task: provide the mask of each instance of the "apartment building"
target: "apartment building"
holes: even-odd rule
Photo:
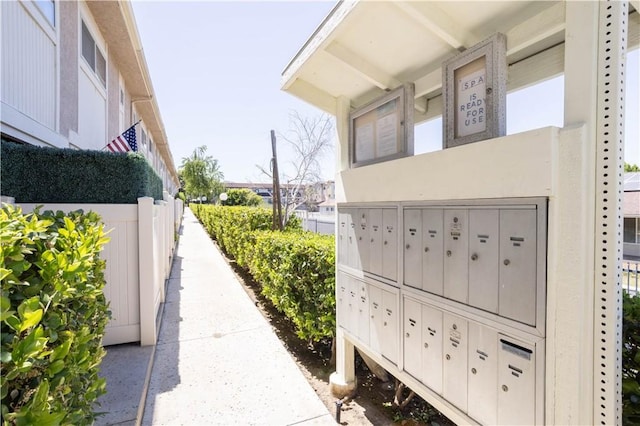
[[[127,0],[101,1],[16,0],[0,2],[1,28],[1,58],[0,124],[3,138],[35,145],[64,148],[99,150],[133,124],[141,121],[136,127],[139,154],[144,155],[163,181],[165,190],[172,194],[177,192],[179,181],[145,59],[131,4]]]

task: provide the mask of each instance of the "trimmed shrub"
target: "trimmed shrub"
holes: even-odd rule
[[[95,400],[105,392],[105,380],[98,377],[99,367],[105,352],[102,346],[102,338],[110,315],[103,291],[105,262],[98,257],[102,247],[107,241],[99,216],[94,213],[73,212],[68,214],[48,212],[23,215],[19,209],[5,205],[0,211],[0,274],[2,289],[0,319],[2,323],[1,373],[2,423],[21,425],[91,424],[95,417],[92,406]]]
[[[2,167],[0,173],[0,179],[2,183],[2,195],[14,197],[17,203],[95,203],[136,204],[138,197],[149,196],[159,200],[163,198],[163,185],[161,180],[142,155],[133,153],[120,153],[40,147],[3,141],[1,147]],[[46,181],[46,185],[37,184]]]
[[[270,300],[278,310],[284,313],[294,324],[299,337],[303,339],[317,341],[325,337],[332,337],[335,329],[335,260],[334,237],[301,231],[299,219],[290,220],[286,232],[271,231],[272,215],[271,210],[242,207],[225,207],[191,204],[191,208],[209,233],[227,254],[234,257],[238,265],[248,270],[260,285],[262,294]]]
[[[242,206],[257,207],[262,205],[262,198],[254,192],[249,189],[244,188],[242,189],[231,189],[227,191],[228,199],[220,203],[225,206]]]

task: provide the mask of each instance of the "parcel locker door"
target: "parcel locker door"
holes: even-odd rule
[[[383,309],[382,320],[382,337],[381,344],[383,356],[395,364],[398,362],[398,344],[399,340],[398,323],[398,296],[394,293],[383,290],[382,293],[382,305]]]
[[[498,275],[499,265],[499,211],[494,209],[471,209],[469,213],[469,305],[494,313],[498,313],[498,288],[499,280]]]
[[[338,325],[347,330],[349,330],[348,319],[348,306],[349,298],[348,279],[344,273],[339,272],[337,276],[336,301],[336,307],[337,321]]]
[[[511,338],[499,333],[498,374],[498,416],[497,423],[501,425],[535,425],[535,346]]]
[[[369,247],[370,245],[369,232],[368,209],[361,209],[356,209],[356,227],[355,229],[357,241],[357,246],[359,257],[356,268],[365,271],[369,271]]]
[[[369,209],[369,271],[374,274],[380,276],[382,275],[382,242],[383,228],[382,209],[376,208],[378,209]]]
[[[362,281],[357,280],[358,288],[358,328],[357,335],[360,340],[365,343],[369,344],[370,326],[369,301],[369,285]]]
[[[442,395],[443,377],[443,312],[431,306],[422,305],[422,339],[423,343],[422,354],[422,380],[425,385],[435,392]]]
[[[537,226],[536,211],[532,209],[523,210],[511,209],[500,210],[500,242],[499,315],[527,324],[535,326],[536,314],[536,278]]]
[[[497,421],[497,413],[498,373],[497,369],[498,363],[498,332],[474,322],[469,322],[469,356],[468,361],[469,365],[468,384],[468,415],[483,424],[494,425]]]
[[[398,257],[397,240],[398,236],[397,231],[397,226],[398,218],[396,209],[383,209],[383,237],[382,248],[383,252],[382,267],[382,276],[397,282],[397,261]]]
[[[369,303],[370,325],[370,332],[369,345],[372,350],[377,353],[381,353],[381,344],[383,337],[383,330],[382,323],[384,315],[384,310],[382,300],[382,289],[375,286],[369,286]]]
[[[418,209],[405,209],[404,214],[404,284],[421,290],[422,286],[422,212]]]
[[[404,298],[404,305],[404,370],[418,380],[422,380],[421,370],[422,366],[421,357],[421,342],[422,338],[421,333],[421,319],[422,313],[421,308],[421,304],[410,299]]]
[[[467,387],[468,331],[467,321],[451,314],[443,313],[443,328],[445,332],[443,343],[444,360],[443,373],[443,396],[461,410],[467,412]]]
[[[443,209],[423,209],[422,224],[423,235],[422,239],[423,253],[423,270],[422,275],[423,285],[423,289],[428,292],[442,296],[443,292]]]
[[[348,213],[345,213],[345,209],[341,209],[338,214],[338,228],[337,226],[338,238],[337,244],[338,250],[338,263],[344,265],[348,265],[347,254],[348,246],[347,242],[349,233],[348,228],[349,224]]]
[[[444,210],[444,217],[444,296],[463,303],[467,303],[468,299],[468,214],[467,210],[459,209],[457,210]]]

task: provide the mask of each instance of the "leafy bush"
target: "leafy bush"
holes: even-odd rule
[[[113,203],[136,204],[139,197],[149,196],[159,200],[163,199],[163,185],[161,180],[142,155],[131,153],[122,153],[38,147],[7,142],[3,140],[1,146],[2,167],[0,171],[0,180],[2,184],[2,195],[14,197],[17,203]],[[35,175],[39,180],[47,185],[33,185]]]
[[[105,352],[102,346],[102,337],[110,315],[103,291],[105,262],[99,258],[100,249],[107,241],[99,216],[94,213],[73,212],[67,215],[52,212],[24,214],[18,209],[6,205],[0,211],[0,274],[2,289],[0,319],[2,323],[1,373],[2,421],[4,425],[30,425],[91,424],[95,416],[92,405],[99,396],[105,393],[105,380],[98,377],[99,367]]]
[[[222,205],[227,206],[242,206],[257,207],[262,204],[262,198],[254,192],[249,189],[244,188],[240,189],[231,189],[226,192],[228,197],[226,201],[222,201]]]
[[[623,403],[623,424],[640,424],[640,352],[639,348],[640,340],[640,296],[631,297],[625,291],[623,294],[623,334],[622,357],[622,381]]]
[[[248,270],[261,286],[263,294],[273,302],[275,307],[286,315],[294,324],[300,338],[317,341],[324,337],[332,337],[335,329],[335,284],[334,267],[335,253],[333,236],[324,236],[302,231],[298,219],[290,221],[285,232],[271,231],[272,215],[271,210],[242,207],[224,207],[192,204],[191,208],[210,234],[227,253],[235,258],[238,265]]]

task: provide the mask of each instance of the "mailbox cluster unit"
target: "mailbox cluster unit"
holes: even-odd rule
[[[544,366],[546,275],[546,232],[547,210],[546,200],[537,198],[413,203],[340,204],[338,213],[337,321],[349,339],[401,379],[405,374],[480,424],[544,424]]]

